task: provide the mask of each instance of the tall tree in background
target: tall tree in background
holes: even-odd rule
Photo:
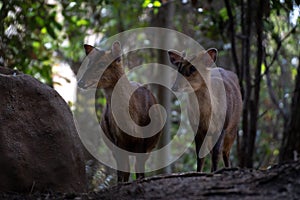
[[[288,38],[294,31],[295,27],[291,28],[285,36],[282,32],[278,34],[274,29],[274,18],[280,16],[280,13],[285,13],[287,19],[289,19],[290,12],[292,11],[297,2],[289,1],[282,3],[275,1],[267,1],[259,0],[253,1],[249,0],[236,2],[232,2],[224,0],[229,21],[229,27],[231,46],[231,51],[234,65],[240,80],[244,103],[242,122],[242,134],[238,139],[238,145],[239,163],[240,167],[247,167],[252,168],[254,165],[254,158],[257,146],[257,136],[263,123],[259,121],[262,116],[269,111],[265,110],[261,114],[262,107],[260,106],[261,102],[262,88],[261,84],[266,75],[268,90],[271,100],[285,122],[287,114],[283,104],[278,101],[274,94],[271,82],[275,82],[275,80],[271,80],[269,76],[269,70],[276,60],[281,67],[281,59],[287,60],[285,58],[281,58],[278,54],[284,40]],[[282,74],[289,69],[286,62],[282,69]],[[276,47],[273,51],[272,41],[275,41]],[[286,30],[278,25],[280,30]],[[286,23],[288,28],[290,23]]]
[[[162,131],[162,135],[159,144],[159,148],[163,148],[165,146],[170,142],[171,138],[171,92],[169,89],[162,86],[158,86],[158,100],[164,107],[168,116],[166,122]],[[159,9],[157,14],[152,17],[152,25],[159,27],[173,29],[173,21],[175,9],[175,2],[171,1],[165,1]],[[158,63],[168,65],[168,58],[166,52],[163,52],[163,50],[158,50]],[[162,73],[158,73],[159,78],[163,80],[168,84],[171,80],[170,74]],[[163,162],[167,161],[170,154],[170,149],[166,149],[168,150],[162,152],[165,154],[160,155],[160,160]],[[171,167],[170,165],[158,171],[160,173],[171,173]],[[165,41],[164,47],[165,45],[166,47],[168,42],[171,42],[169,36],[164,36],[167,37],[159,41]]]
[[[296,160],[299,158],[300,150],[300,63],[299,61],[298,66],[297,75],[295,83],[295,87],[291,105],[291,113],[288,124],[284,131],[282,147],[281,148],[279,160],[282,162],[292,160]],[[298,58],[300,61],[300,56]]]
[[[253,0],[241,1],[240,10],[241,15],[240,24],[236,22],[237,18],[233,14],[232,8],[234,6],[230,4],[228,0],[225,0],[225,3],[230,23],[232,53],[236,70],[239,77],[242,91],[244,104],[243,111],[242,127],[243,133],[241,142],[239,142],[239,162],[241,167],[253,167],[253,155],[256,136],[259,107],[261,76],[261,66],[264,59],[263,34],[263,19],[267,2],[262,0],[252,1]],[[241,58],[238,60],[237,54],[236,27],[239,24],[241,28]],[[257,46],[256,53],[256,65],[250,62],[251,55],[255,53],[251,49],[251,45],[255,37]]]

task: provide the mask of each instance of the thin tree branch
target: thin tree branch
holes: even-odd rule
[[[277,109],[278,109],[280,114],[281,114],[285,121],[289,120],[288,119],[288,117],[284,111],[279,105],[279,102],[274,92],[272,85],[270,75],[268,70],[265,74],[266,76],[266,80],[268,91],[270,97],[272,102]],[[266,66],[266,58],[264,61],[264,62]]]
[[[241,74],[240,65],[237,57],[236,48],[236,43],[235,36],[236,38],[235,27],[235,21],[232,12],[229,0],[224,0],[227,12],[229,19],[230,24],[229,28],[231,33],[231,50],[233,58],[234,66],[235,64],[236,73],[237,73],[239,78],[241,78]]]
[[[270,63],[268,64],[265,57],[264,62],[264,63],[266,67],[265,73],[260,76],[266,76],[267,85],[268,89],[268,92],[272,102],[279,111],[281,115],[287,123],[288,118],[287,114],[284,111],[279,105],[279,103],[278,99],[277,99],[273,89],[270,76],[269,71],[271,67],[274,63],[277,58],[283,42],[295,31],[297,26],[294,26],[282,39],[277,42],[277,47],[275,51],[274,55]]]
[[[274,63],[278,55],[279,51],[281,48],[282,44],[292,33],[296,31],[297,25],[293,27],[282,39],[277,42],[277,47],[275,51],[274,55],[270,63],[268,65],[265,61],[265,65],[266,69],[264,73],[263,75],[262,73],[262,76],[266,75],[268,72],[270,68]]]
[[[258,119],[262,118],[266,113],[267,115],[268,110],[265,110],[264,112],[258,115],[257,119]]]

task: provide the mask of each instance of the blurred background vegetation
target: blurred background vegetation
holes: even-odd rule
[[[93,42],[96,46],[104,39],[126,30],[148,26],[165,27],[179,31],[193,38],[206,48],[215,47],[220,51],[217,65],[236,72],[239,77],[244,100],[243,115],[238,135],[239,145],[235,145],[231,158],[233,166],[261,168],[267,168],[271,165],[286,160],[297,159],[300,148],[300,127],[296,124],[300,124],[300,99],[299,95],[300,75],[299,60],[300,56],[299,11],[300,0],[226,0],[222,1],[210,0],[130,0],[126,1],[110,0],[67,1],[45,0],[5,0],[0,2],[0,65],[17,69],[31,75],[50,86],[57,84],[54,78],[59,67],[71,66],[72,74],[76,74],[84,57],[83,44]],[[165,98],[163,89],[156,89],[156,94],[165,106],[169,107],[170,119],[165,142],[176,134],[180,113],[176,100],[172,95]],[[170,166],[165,172],[178,172],[195,170],[196,166],[194,149],[192,145],[181,158]],[[99,170],[91,171],[94,185],[108,184],[112,177],[108,175],[111,171],[102,166]],[[150,57],[144,56],[142,50],[139,57],[128,57],[128,66],[132,67],[151,61]],[[103,95],[100,91],[98,105],[100,111],[105,103]],[[67,83],[72,81],[60,74]],[[163,58],[156,61],[164,63]],[[158,57],[160,52],[155,52]]]

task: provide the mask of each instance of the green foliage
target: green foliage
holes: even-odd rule
[[[50,42],[58,37],[56,33],[61,27],[56,20],[56,11],[55,6],[46,4],[42,1],[8,1],[1,6],[1,24],[3,24],[0,29],[1,35],[1,56],[4,62],[3,64],[11,68],[16,68],[33,75],[41,80],[50,84],[52,83],[51,74],[51,63],[48,61],[51,60],[54,44]]]

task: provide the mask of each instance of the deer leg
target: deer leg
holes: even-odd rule
[[[229,158],[229,152],[223,151],[222,154],[225,167],[230,167]]]
[[[204,162],[204,158],[201,158],[197,157],[197,172],[202,172],[203,170]]]
[[[230,158],[229,160],[230,151],[236,137],[236,136],[238,129],[237,127],[232,130],[234,131],[229,132],[224,136],[223,151],[222,149],[223,160],[225,167],[230,167]]]
[[[135,168],[136,172],[136,179],[143,179],[145,176],[144,171],[145,173],[145,163],[148,158],[148,155],[144,154],[140,155],[139,154],[136,158]]]
[[[116,152],[115,154],[114,152],[114,156],[117,163],[117,170],[118,182],[128,182],[130,174],[129,163],[129,159],[128,155],[120,152]]]
[[[211,172],[212,172],[216,171],[218,167],[219,157],[220,151],[219,149],[214,147],[212,153],[212,161]]]
[[[202,143],[203,145],[203,140],[204,140],[201,136],[197,134],[195,138],[196,153],[197,161],[197,172],[202,172],[203,170],[204,162],[204,158],[200,158],[199,155],[199,154],[201,147]]]
[[[211,160],[212,158],[211,172],[213,172],[217,170],[218,166],[219,159],[223,144],[224,138],[224,131],[222,131],[221,134],[218,139],[217,142],[213,148],[212,153],[212,155]]]

